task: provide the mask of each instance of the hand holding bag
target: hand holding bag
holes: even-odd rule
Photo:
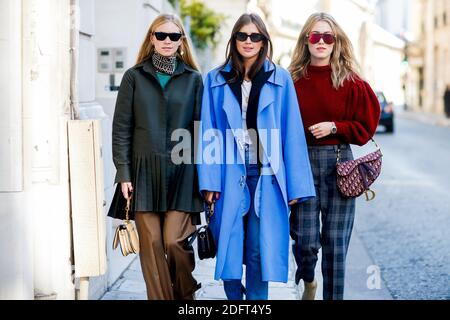
[[[190,246],[194,241],[197,237],[197,249],[198,255],[200,260],[202,260],[210,258],[214,258],[216,254],[216,247],[212,232],[209,227],[210,219],[214,213],[214,203],[206,206],[205,212],[207,223],[206,225],[202,226],[194,233],[189,241],[188,245]]]
[[[364,193],[366,196],[366,201],[370,201],[374,199],[376,195],[375,192],[370,189],[370,187],[379,176],[381,172],[382,162],[382,153],[374,139],[371,139],[377,148],[377,150],[360,158],[343,162],[340,162],[340,149],[338,149],[337,162],[337,186],[343,196],[349,198],[358,197]]]
[[[123,220],[127,219],[128,220],[135,220],[134,211],[130,210],[128,218],[125,215],[126,200],[124,196],[123,195],[121,188],[121,183],[117,183],[117,184],[112,201],[110,207],[108,211],[108,216],[115,219]]]
[[[113,241],[113,249],[116,249],[119,245],[123,256],[126,256],[130,254],[139,254],[139,241],[138,236],[133,224],[129,219],[130,202],[131,198],[127,198],[127,203],[125,209],[125,219],[123,223],[116,228],[115,235]]]

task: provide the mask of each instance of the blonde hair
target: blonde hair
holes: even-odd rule
[[[173,14],[161,14],[157,16],[150,26],[143,43],[141,46],[137,59],[136,64],[139,64],[151,57],[155,51],[154,46],[151,41],[151,38],[155,31],[158,27],[165,23],[170,22],[174,23],[180,30],[182,34],[182,42],[176,54],[177,58],[183,61],[185,64],[198,71],[200,71],[199,67],[194,56],[189,40],[182,23],[179,17]]]
[[[322,21],[327,22],[330,26],[336,39],[330,61],[332,72],[331,76],[334,88],[338,89],[343,86],[346,80],[355,81],[356,78],[360,78],[359,71],[359,66],[356,60],[351,42],[349,38],[331,15],[324,13],[316,13],[311,15],[305,23],[297,42],[289,69],[294,82],[307,77],[307,68],[311,62],[311,55],[308,48],[308,36],[317,22]]]

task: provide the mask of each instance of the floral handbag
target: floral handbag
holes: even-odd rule
[[[381,172],[382,162],[382,153],[374,139],[371,139],[377,148],[377,150],[360,158],[343,162],[340,161],[340,148],[338,149],[337,162],[337,186],[343,196],[349,198],[358,197],[364,193],[366,197],[366,201],[374,200],[376,193],[369,188],[379,176]]]

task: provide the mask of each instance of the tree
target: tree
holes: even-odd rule
[[[214,49],[217,45],[220,39],[220,32],[219,34],[220,27],[226,17],[224,15],[216,13],[205,5],[202,1],[194,0],[189,2],[185,0],[180,0],[180,13],[182,20],[189,20],[189,25],[190,35],[194,46],[201,50],[210,47]]]

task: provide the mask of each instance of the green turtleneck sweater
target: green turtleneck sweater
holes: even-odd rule
[[[164,89],[169,80],[170,80],[171,76],[171,75],[164,73],[156,72],[157,77],[160,83],[162,88]]]
[[[164,89],[171,77],[171,75],[166,73],[157,71],[156,74],[158,79],[160,83],[162,88]],[[177,60],[175,63],[175,69],[177,68],[178,62]]]

